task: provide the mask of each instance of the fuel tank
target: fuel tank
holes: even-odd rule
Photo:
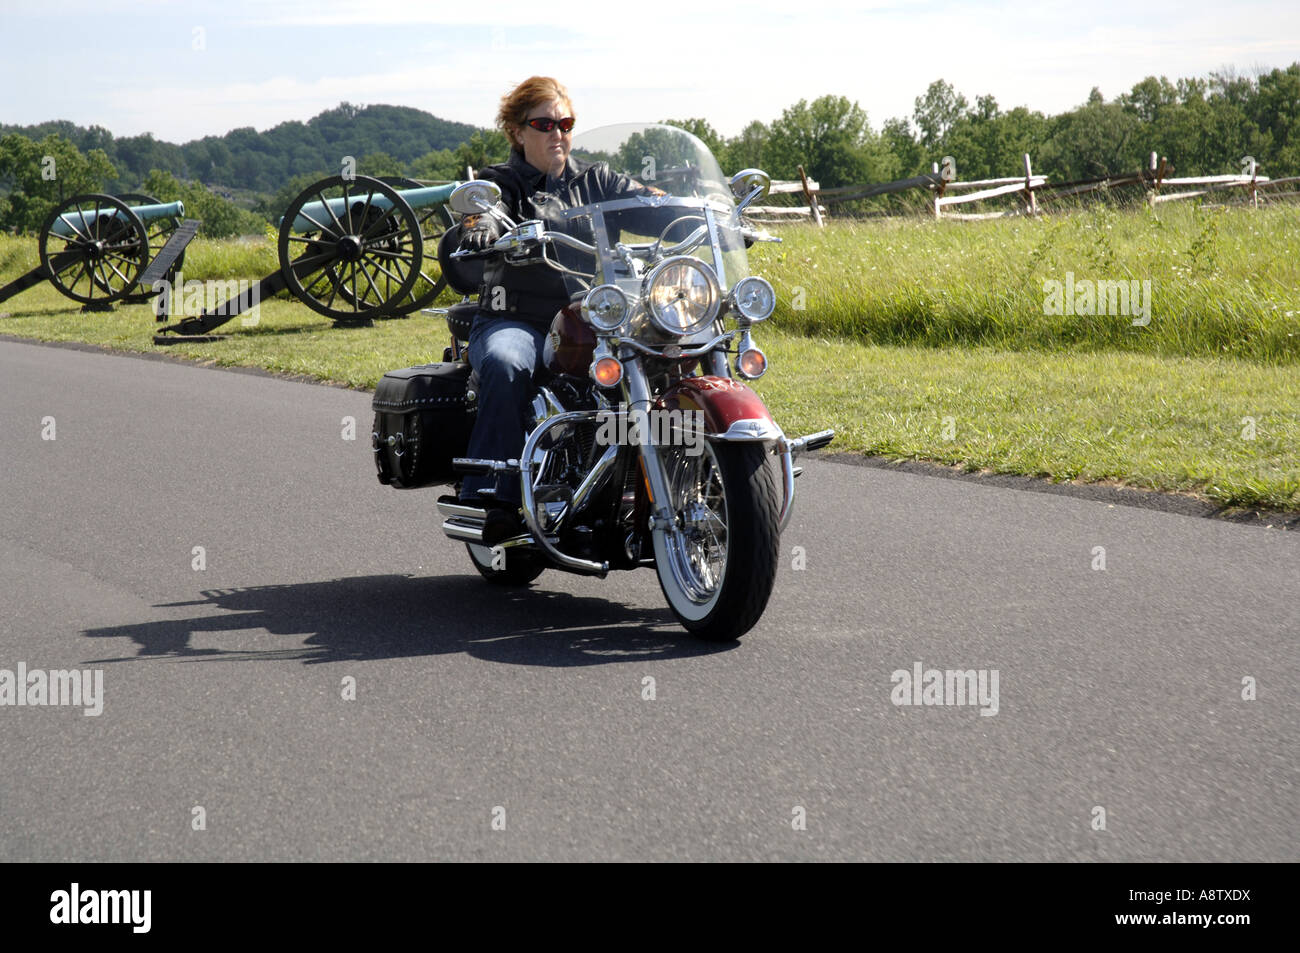
[[[550,373],[586,377],[593,358],[596,341],[595,334],[589,325],[582,319],[578,305],[572,304],[558,312],[553,320],[546,338],[543,351],[543,364]]]

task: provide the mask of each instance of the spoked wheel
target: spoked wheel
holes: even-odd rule
[[[444,205],[441,203],[414,209],[420,228],[424,245],[430,256],[422,261],[419,278],[415,286],[406,298],[395,307],[394,314],[407,315],[432,305],[446,285],[436,267],[437,260],[434,254],[438,246],[438,241],[449,226],[444,216]],[[381,177],[384,183],[399,189],[410,189],[423,188],[420,182],[404,177]],[[428,273],[430,261],[434,266],[434,274]]]
[[[149,248],[149,262],[155,258],[182,222],[182,216],[173,214],[145,219],[141,216],[142,221],[145,226]],[[124,193],[116,196],[134,210],[142,206],[163,204],[156,198],[144,193]],[[174,283],[176,275],[182,270],[185,253],[183,249],[164,277],[167,282]],[[149,300],[153,298],[153,292],[149,289],[138,289],[131,299]]]
[[[350,180],[337,175],[312,184],[291,203],[281,223],[278,245],[280,265],[290,291],[312,309],[336,321],[359,321],[394,312],[394,308],[407,297],[418,280],[423,256],[423,242],[419,222],[413,210],[391,186],[361,175]]]
[[[693,457],[685,446],[660,448],[672,496],[670,505],[677,522],[672,529],[654,529],[653,538],[657,573],[663,591],[675,616],[690,633],[705,640],[726,641],[737,639],[755,625],[766,606],[774,584],[779,554],[779,500],[774,471],[765,446],[760,443],[705,443]]]
[[[124,298],[136,288],[138,279],[150,260],[148,230],[126,201],[106,194],[82,194],[57,205],[43,224],[39,239],[41,264],[57,289],[68,297],[91,307],[102,307]]]
[[[524,586],[536,579],[546,568],[544,561],[534,554],[522,552],[516,547],[501,550],[499,558],[495,556],[491,547],[473,543],[465,543],[475,569],[490,583],[503,586]]]

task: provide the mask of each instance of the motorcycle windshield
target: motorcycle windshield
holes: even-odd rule
[[[630,123],[599,127],[574,137],[571,154],[585,162],[605,162],[612,171],[676,197],[687,198],[715,199],[729,209],[734,206],[728,182],[712,153],[702,141],[683,129],[659,124]]]
[[[571,155],[584,163],[604,163],[614,175],[601,175],[599,190],[588,189],[581,196],[586,204],[568,203],[561,228],[579,241],[596,246],[594,253],[562,248],[559,260],[571,272],[566,275],[572,293],[599,284],[613,283],[635,294],[646,272],[662,258],[685,254],[707,263],[714,272],[724,293],[749,272],[742,235],[729,183],[707,145],[683,129],[659,124],[622,124],[597,128],[574,138]]]

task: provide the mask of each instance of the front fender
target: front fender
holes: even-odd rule
[[[703,416],[706,438],[725,441],[772,442],[783,437],[783,433],[758,395],[743,382],[716,376],[683,378],[660,397],[657,407],[664,410],[698,411]]]

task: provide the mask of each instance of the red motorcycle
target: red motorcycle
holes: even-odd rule
[[[754,240],[774,240],[751,229],[741,216],[746,206],[768,194],[769,177],[748,169],[726,180],[706,145],[682,129],[660,125],[628,124],[595,129],[574,140],[573,156],[604,162],[663,192],[573,206],[544,221],[510,222],[495,209],[500,190],[488,181],[467,182],[452,194],[451,207],[460,214],[496,214],[507,231],[486,253],[505,256],[506,263],[541,263],[563,274],[573,302],[554,317],[544,350],[545,372],[534,381],[533,426],[518,460],[465,459],[475,402],[475,383],[462,346],[478,304],[467,300],[446,313],[454,341],[443,362],[388,373],[375,391],[373,444],[380,482],[400,488],[454,484],[467,474],[508,474],[520,479],[524,532],[490,546],[483,543],[484,511],[444,496],[438,503],[446,536],[466,543],[473,565],[490,583],[528,585],[546,568],[604,577],[609,571],[654,567],[669,605],[682,626],[701,639],[733,641],[755,625],[767,605],[777,572],[780,533],[790,518],[799,453],[831,443],[831,429],[795,439],[788,438],[747,383],[767,371],[767,358],[753,341],[752,328],[773,313],[776,297],[770,283],[749,273],[745,248]],[[451,286],[467,296],[479,290],[470,258],[444,243],[439,255]]]

